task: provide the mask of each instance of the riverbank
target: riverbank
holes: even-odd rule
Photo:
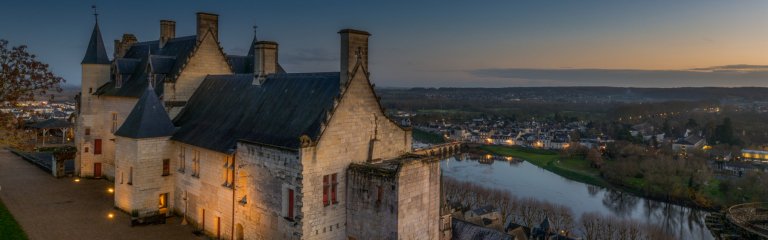
[[[647,187],[645,181],[641,179],[630,179],[630,184],[612,183],[603,178],[599,169],[592,168],[587,160],[576,158],[562,159],[558,153],[550,150],[534,149],[511,146],[489,145],[481,145],[470,148],[470,152],[487,153],[524,159],[530,163],[570,180],[606,188],[614,189],[630,193],[634,195],[655,200],[673,203],[700,209],[713,210],[719,209],[723,200],[715,198],[720,194],[716,187],[710,187],[706,189],[707,194],[706,198],[701,199],[702,195],[697,198],[672,198],[664,193],[648,191],[648,189],[656,189],[651,187]],[[715,182],[709,185],[712,186],[717,184]]]
[[[26,234],[21,227],[8,210],[1,200],[0,203],[0,236],[2,236],[2,239],[15,240],[21,240],[28,239]]]
[[[599,171],[590,167],[586,161],[575,159],[568,159],[562,160],[556,152],[546,150],[534,149],[530,149],[493,145],[483,145],[479,147],[480,150],[494,154],[506,156],[510,156],[523,159],[537,166],[545,169],[568,179],[602,187],[610,187],[608,183],[599,176]]]

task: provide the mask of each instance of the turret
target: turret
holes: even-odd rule
[[[175,172],[170,154],[171,148],[170,137],[175,129],[161,102],[150,85],[134,107],[123,124],[115,133],[116,138],[115,181],[115,206],[137,217],[146,217],[154,215],[168,215],[172,209],[173,179],[170,174]]]
[[[100,86],[110,81],[110,73],[111,63],[105,49],[98,22],[98,14],[94,13],[96,20],[85,55],[81,61],[82,73],[81,90],[82,94],[81,103],[81,112],[86,113],[90,113],[91,97],[92,93]]]

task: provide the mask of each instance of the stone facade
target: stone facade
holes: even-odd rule
[[[302,191],[301,180],[302,165],[300,164],[298,152],[291,150],[274,148],[245,142],[240,142],[237,147],[236,197],[237,203],[235,210],[235,220],[242,230],[242,235],[249,239],[301,239],[301,226],[304,216],[298,211],[303,204],[303,199],[300,193]],[[288,217],[289,203],[286,199],[289,190],[293,190],[295,197],[293,212],[293,218]]]
[[[317,136],[293,136],[297,147],[278,146],[238,138],[233,146],[217,148],[187,140],[174,138],[181,128],[169,120],[185,114],[191,100],[211,75],[231,75],[236,72],[218,43],[218,15],[198,13],[197,35],[194,48],[186,59],[174,59],[182,63],[177,72],[169,72],[156,96],[151,86],[142,97],[95,96],[90,93],[110,82],[110,65],[83,65],[83,89],[77,125],[78,171],[79,176],[94,176],[93,164],[100,163],[102,175],[115,182],[115,206],[137,217],[175,213],[210,236],[225,239],[436,239],[440,236],[439,222],[440,178],[439,162],[431,158],[412,154],[412,130],[400,126],[386,116],[370,82],[368,68],[368,33],[356,30],[341,30],[341,72],[332,86],[338,93],[318,127]],[[168,136],[152,135],[148,137],[120,133],[115,137],[115,129],[125,125],[128,130],[146,122],[134,118],[153,106],[144,106],[147,96],[152,96],[168,126]],[[253,61],[254,86],[274,79],[263,75],[286,74],[277,63],[277,43],[253,41],[258,60]],[[162,21],[163,45],[174,44],[175,25]],[[376,175],[365,171],[351,170],[352,166],[370,166],[388,171],[388,175]],[[101,154],[93,154],[94,139],[101,139]],[[121,44],[119,56],[131,55],[130,46]],[[134,41],[130,44],[147,46],[152,43]]]
[[[206,34],[195,50],[176,80],[174,81],[166,81],[164,88],[164,100],[166,104],[166,108],[172,120],[178,114],[203,80],[207,75],[224,74],[230,74],[232,73],[223,53],[219,47],[219,43],[215,40],[211,34]]]
[[[177,166],[173,170],[175,178],[174,187],[176,194],[173,199],[175,212],[179,215],[186,216],[187,220],[199,229],[203,229],[212,236],[218,235],[227,238],[232,235],[233,205],[233,185],[227,183],[227,170],[232,171],[234,155],[217,152],[186,144],[174,142],[172,149],[172,162]]]
[[[163,168],[164,160],[170,163],[170,156],[171,144],[167,137],[140,139],[134,139],[122,137],[116,137],[116,158],[115,199],[115,205],[122,210],[133,214],[134,210],[141,217],[157,214],[168,214],[175,204],[169,200],[174,198],[174,179],[173,172],[165,174]],[[165,207],[160,207],[161,202],[160,198],[161,194],[167,194],[164,200]],[[169,167],[173,170],[173,163]]]
[[[101,97],[85,93],[95,91],[97,84],[103,84],[110,79],[110,65],[87,64],[90,66],[83,66],[83,82],[81,96],[81,107],[75,130],[75,142],[78,149],[76,157],[77,174],[82,177],[102,177],[113,180],[115,176],[115,140],[114,131],[121,125],[124,119],[133,108],[138,99],[123,97]],[[97,141],[101,142],[100,150],[95,146]],[[96,176],[95,172],[100,166],[100,176]]]
[[[440,194],[440,178],[439,159],[429,158],[414,155],[372,164],[355,164],[348,171],[347,191],[350,195],[349,200],[347,220],[348,226],[348,237],[356,239],[439,239],[439,210]],[[368,219],[377,219],[377,221],[368,221]]]

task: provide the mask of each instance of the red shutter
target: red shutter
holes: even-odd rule
[[[324,206],[330,205],[329,204],[329,200],[328,196],[329,188],[329,182],[328,175],[324,175],[326,176],[323,176],[323,202]]]
[[[337,173],[336,175],[335,173],[331,175],[331,195],[332,203],[338,203],[337,198]]]
[[[294,190],[292,189],[288,189],[288,201],[289,199],[288,206],[288,216],[286,216],[290,219],[293,219],[294,217]]]
[[[94,142],[94,154],[101,154],[102,150],[102,140],[100,139],[95,139]]]
[[[163,159],[163,171],[162,175],[165,176],[169,175],[170,173],[170,160],[168,159]]]

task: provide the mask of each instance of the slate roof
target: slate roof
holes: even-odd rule
[[[485,215],[491,213],[495,211],[495,209],[494,207],[490,205],[485,205],[487,206],[480,207],[472,210],[472,211],[475,215],[480,216]]]
[[[452,239],[459,240],[514,240],[514,236],[505,233],[497,230],[476,225],[456,218],[452,218]]]
[[[241,139],[247,141],[292,149],[296,149],[300,146],[299,137],[305,134],[314,140],[319,135],[321,124],[326,117],[327,111],[332,110],[334,98],[340,94],[340,76],[338,72],[330,73],[300,73],[272,74],[260,85],[253,85],[254,74],[211,75],[206,78],[189,100],[180,114],[174,120],[174,124],[180,127],[171,139],[220,152],[228,153],[235,148],[236,141]]]
[[[29,126],[30,128],[43,129],[64,128],[68,128],[73,127],[71,123],[64,120],[52,118],[36,123],[35,123]]]
[[[108,57],[106,52],[101,34],[98,23],[96,23],[93,30],[88,46],[86,50],[86,54],[80,64],[110,64],[110,61]]]
[[[159,41],[154,41],[142,42],[132,45],[122,58],[116,60],[118,71],[125,76],[130,74],[130,78],[124,79],[121,87],[117,88],[114,80],[103,85],[96,90],[95,95],[110,96],[132,97],[139,98],[148,87],[147,70],[149,60],[148,56],[152,57],[152,67],[155,72],[157,80],[154,89],[160,97],[163,93],[163,84],[164,80],[175,80],[176,75],[197,44],[197,40],[196,36],[187,36],[185,37],[179,37],[169,40],[163,48],[159,48]]]
[[[171,136],[175,129],[162,104],[158,98],[154,90],[147,88],[144,93],[132,110],[124,122],[115,133],[116,136],[135,138],[149,138],[167,136]]]
[[[254,68],[254,55],[243,56],[233,55],[228,55],[227,60],[231,67],[232,72],[236,74],[247,74],[254,73],[255,69]],[[278,62],[277,67],[277,73],[287,73]]]

